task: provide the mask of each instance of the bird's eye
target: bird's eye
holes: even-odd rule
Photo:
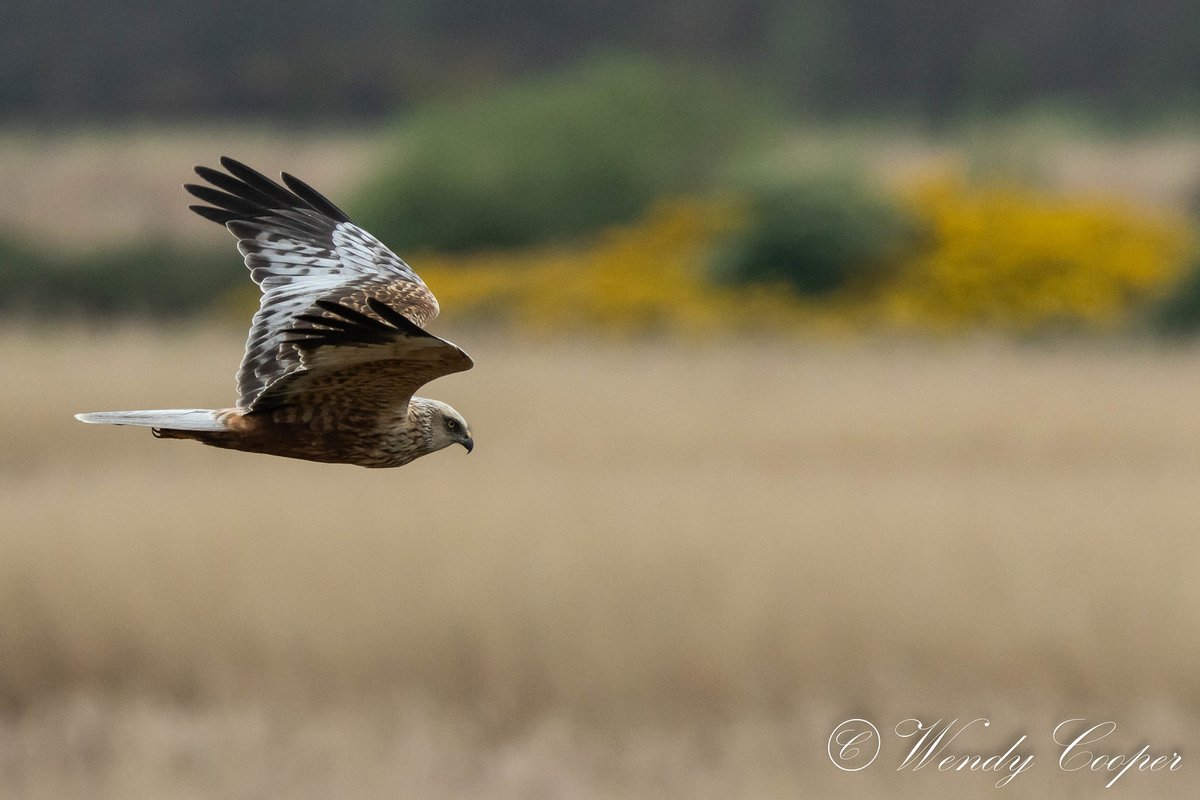
[[[452,419],[447,419],[445,423],[446,429],[451,432],[456,431],[460,428],[459,424],[456,420]]]

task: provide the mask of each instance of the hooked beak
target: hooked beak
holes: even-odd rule
[[[469,437],[460,442],[467,452],[472,453],[474,445],[473,438]]]

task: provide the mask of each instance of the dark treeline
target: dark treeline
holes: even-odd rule
[[[931,0],[657,0],[365,0],[333,4],[305,0],[197,3],[193,0],[5,0],[0,9],[0,119],[51,123],[122,118],[273,117],[315,122],[376,118],[430,97],[486,87],[535,70],[558,66],[595,51],[633,51],[719,67],[769,87],[794,109],[830,115],[877,113],[908,114],[935,121],[961,114],[1003,112],[1041,101],[1066,101],[1116,119],[1190,107],[1200,98],[1200,18],[1193,0],[994,0],[959,4]]]

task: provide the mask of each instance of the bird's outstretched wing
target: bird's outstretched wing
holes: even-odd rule
[[[439,311],[436,299],[413,269],[369,233],[352,222],[338,207],[302,181],[284,172],[282,185],[233,159],[220,158],[226,172],[198,166],[194,171],[211,186],[187,184],[185,190],[208,205],[189,206],[196,213],[228,228],[238,239],[238,248],[262,293],[260,308],[254,316],[238,376],[238,407],[246,411],[266,410],[289,402],[303,388],[313,392],[324,386],[369,393],[371,380],[381,384],[376,394],[394,390],[402,392],[393,402],[405,399],[419,386],[437,376],[470,368],[471,361],[459,348],[421,330]],[[347,384],[346,369],[356,378]]]
[[[316,300],[317,313],[300,314],[295,327],[286,330],[286,343],[300,350],[302,367],[274,381],[258,398],[256,408],[276,410],[285,419],[308,421],[325,420],[327,427],[354,423],[381,415],[407,401],[420,386],[437,377],[470,369],[474,362],[460,348],[422,329],[405,316],[374,297],[367,297],[365,312],[332,301]]]

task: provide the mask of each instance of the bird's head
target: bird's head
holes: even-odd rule
[[[473,440],[470,428],[463,416],[449,405],[439,401],[422,398],[413,398],[413,402],[422,403],[428,413],[427,441],[431,451],[436,451],[455,444],[460,444],[470,453],[473,449]]]

